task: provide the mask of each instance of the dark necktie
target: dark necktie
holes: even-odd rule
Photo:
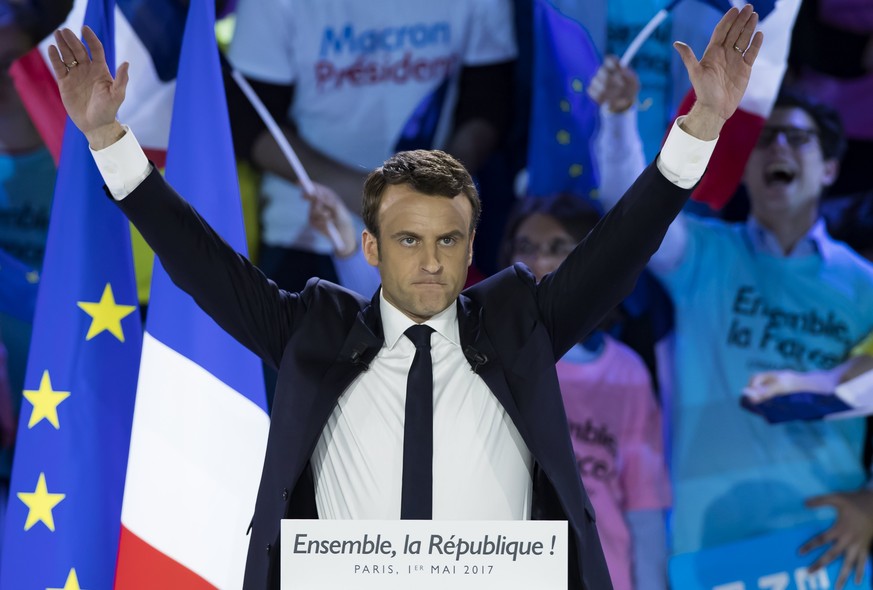
[[[432,468],[433,446],[433,382],[432,363],[430,351],[430,336],[434,329],[425,325],[414,325],[406,330],[405,335],[415,344],[416,350],[408,375],[405,408],[401,511],[401,519],[432,519],[432,495],[433,483]]]

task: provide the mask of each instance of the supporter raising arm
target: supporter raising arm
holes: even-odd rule
[[[640,86],[637,76],[631,68],[621,65],[617,57],[611,54],[605,58],[588,88],[588,95],[600,105],[600,129],[594,143],[596,160],[600,177],[598,191],[599,199],[606,210],[611,209],[645,168],[646,164],[642,141],[638,131],[637,102]],[[671,225],[658,251],[654,254],[649,263],[649,269],[667,271],[676,266],[681,259],[687,239],[684,214],[680,213]]]

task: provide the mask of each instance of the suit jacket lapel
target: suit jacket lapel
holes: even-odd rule
[[[379,351],[384,342],[379,300],[379,291],[377,290],[370,303],[359,312],[341,348],[337,359],[338,363],[349,363],[362,369],[368,368],[369,364]]]
[[[336,361],[325,374],[316,392],[310,423],[319,434],[334,408],[339,397],[362,371],[366,370],[383,345],[384,339],[379,308],[379,292],[378,289],[371,302],[358,313],[341,347]]]

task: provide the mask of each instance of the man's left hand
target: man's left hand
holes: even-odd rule
[[[837,512],[837,519],[830,528],[815,536],[800,547],[799,552],[805,554],[815,549],[830,545],[827,549],[809,568],[809,572],[814,572],[842,556],[843,560],[835,588],[841,590],[854,570],[856,585],[861,583],[873,536],[873,490],[861,490],[857,491],[827,494],[811,498],[806,501],[808,508],[828,506],[835,508]]]
[[[682,127],[697,138],[707,140],[715,139],[723,124],[736,110],[749,82],[751,70],[763,41],[763,34],[755,30],[759,17],[748,3],[740,11],[733,7],[726,13],[714,30],[707,48],[699,62],[689,46],[677,41],[674,45],[686,68],[696,95],[696,103],[686,119],[687,126]]]

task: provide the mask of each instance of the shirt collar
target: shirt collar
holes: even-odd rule
[[[775,235],[756,220],[753,216],[749,216],[746,223],[747,234],[756,253],[762,253],[785,258],[797,258],[817,253],[827,260],[829,253],[830,243],[824,222],[821,218],[817,219],[805,236],[798,241],[790,252],[783,254],[782,249]]]
[[[384,298],[384,290],[380,290],[380,309],[382,321],[385,346],[390,349],[394,348],[400,337],[404,335],[405,330],[416,323]],[[453,303],[444,310],[433,316],[423,323],[431,327],[444,338],[455,345],[460,346],[459,331],[457,317],[457,304]]]

